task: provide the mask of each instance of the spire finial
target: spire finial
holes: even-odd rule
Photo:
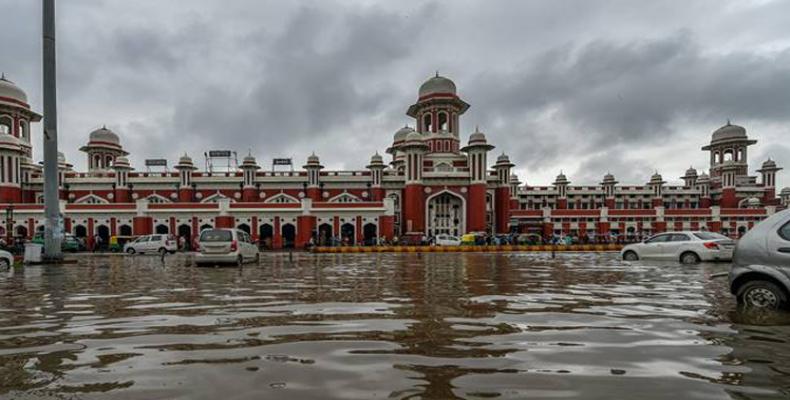
[[[726,125],[729,126],[731,126],[731,122],[729,118],[728,117]]]
[[[475,133],[480,133],[479,129],[479,125],[475,125]]]
[[[439,71],[437,68],[435,76],[436,77],[438,78],[439,76]]]
[[[6,80],[5,77],[5,76],[4,72],[0,72],[0,80]]]

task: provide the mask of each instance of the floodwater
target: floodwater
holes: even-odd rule
[[[728,268],[726,264],[683,266],[675,264],[623,263],[613,254],[559,254],[555,260],[546,254],[458,254],[391,254],[295,255],[292,264],[286,255],[264,255],[260,264],[236,268],[194,268],[188,256],[170,256],[163,264],[157,257],[80,257],[79,264],[62,267],[34,266],[0,273],[0,399],[426,399],[766,399],[790,397],[790,319],[783,315],[757,316],[737,312],[724,280],[709,277]]]

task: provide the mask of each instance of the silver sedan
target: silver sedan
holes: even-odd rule
[[[676,232],[667,232],[655,235],[640,243],[629,244],[622,249],[621,254],[622,258],[627,261],[633,261],[644,259],[678,261],[684,264],[694,264],[704,261],[727,261],[731,260],[735,242],[723,235],[705,231],[680,231]]]

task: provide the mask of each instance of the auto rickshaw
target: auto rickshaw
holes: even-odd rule
[[[473,233],[468,233],[461,236],[461,245],[475,245],[476,241],[476,235]]]
[[[111,236],[109,240],[108,246],[108,250],[112,252],[122,252],[125,244],[135,239],[135,236],[119,236]]]

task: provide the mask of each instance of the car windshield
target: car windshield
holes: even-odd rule
[[[201,233],[200,240],[202,242],[228,242],[232,241],[232,232],[228,230],[215,230],[207,230]]]
[[[722,235],[717,233],[707,232],[694,232],[693,235],[702,240],[713,240],[724,239],[728,239],[728,238]]]

